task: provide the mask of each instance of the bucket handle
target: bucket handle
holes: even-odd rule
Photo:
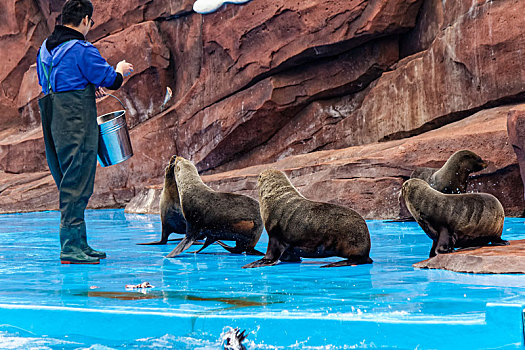
[[[116,99],[122,106],[125,111],[126,109],[126,108],[120,99],[115,96],[111,94],[106,92],[105,94],[106,96],[110,96]]]

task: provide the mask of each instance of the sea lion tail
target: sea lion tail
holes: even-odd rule
[[[182,240],[166,257],[167,258],[172,258],[180,254],[186,250],[189,249],[196,239],[187,235]]]

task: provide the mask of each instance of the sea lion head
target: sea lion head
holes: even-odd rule
[[[194,170],[198,172],[192,162],[180,156],[175,156],[177,157],[173,160],[174,170],[175,173],[187,171],[192,171]]]
[[[284,172],[276,169],[267,169],[259,174],[257,183],[257,187],[259,191],[260,199],[268,195],[275,194],[290,186],[293,187],[293,186]]]
[[[163,192],[163,196],[167,196],[173,199],[178,198],[178,188],[175,177],[174,170],[176,156],[174,154],[170,159],[169,163],[165,168],[164,183]]]
[[[174,155],[173,156],[172,155],[168,164],[165,168],[165,179],[168,180],[174,180],[174,171],[175,161],[177,157],[178,156]]]
[[[426,188],[426,187],[430,188],[429,184],[423,180],[415,178],[407,180],[403,183],[401,192],[405,202],[409,202],[411,198],[415,198],[416,192],[422,188]]]
[[[200,176],[197,169],[194,164],[190,161],[180,156],[177,156],[174,161],[174,174],[178,185],[180,188],[182,184],[188,184],[202,183]]]
[[[459,167],[470,173],[475,172],[481,171],[487,167],[487,163],[479,156],[473,152],[469,150],[460,150],[453,154],[450,158],[458,162]]]

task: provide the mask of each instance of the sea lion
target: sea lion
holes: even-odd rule
[[[182,212],[186,221],[186,235],[182,240],[166,257],[171,258],[178,255],[190,247],[199,237],[207,237],[204,246],[196,252],[201,251],[211,244],[220,240],[236,240],[236,247],[230,247],[220,241],[219,244],[229,252],[239,254],[243,252],[255,255],[264,255],[254,249],[262,233],[263,227],[262,220],[260,215],[258,202],[254,199],[244,195],[215,191],[203,183],[193,163],[181,157],[176,157],[174,172],[178,188]]]
[[[174,164],[177,156],[172,156],[168,164],[165,169],[164,183],[160,199],[160,212],[162,228],[161,239],[157,241],[145,243],[137,243],[140,245],[156,245],[167,244],[170,233],[186,234],[186,221],[183,215],[180,204],[178,189],[174,174]]]
[[[478,247],[491,243],[495,245],[507,245],[507,241],[501,239],[504,220],[504,210],[497,198],[490,194],[484,193],[452,194],[444,194],[434,189],[426,182],[420,179],[411,179],[402,184],[402,195],[410,212],[426,234],[433,240],[433,244],[429,256],[451,252],[456,248]]]
[[[259,260],[242,267],[249,268],[274,265],[280,261],[300,261],[300,257],[315,258],[338,256],[347,259],[326,265],[321,267],[333,267],[372,263],[369,254],[371,245],[369,232],[365,220],[356,212],[349,208],[338,205],[309,200],[302,196],[292,184],[284,173],[278,170],[269,169],[262,172],[259,176],[257,185],[259,192],[261,213],[269,238],[268,246],[265,256]]]
[[[449,194],[458,193],[465,193],[467,188],[467,184],[470,173],[480,171],[488,167],[484,160],[473,152],[468,150],[460,150],[453,154],[440,169],[428,168],[419,168],[413,171],[410,178],[418,178],[426,181],[433,188],[440,192]]]

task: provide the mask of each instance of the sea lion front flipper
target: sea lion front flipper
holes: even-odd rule
[[[252,268],[266,266],[271,266],[277,264],[282,254],[288,247],[282,243],[277,239],[273,237],[270,237],[266,254],[262,259],[256,261],[246,265],[241,268]]]
[[[372,259],[368,257],[367,259],[349,259],[340,261],[325,265],[321,266],[321,268],[335,267],[350,266],[354,266],[364,264],[369,264],[374,263]]]
[[[264,258],[243,266],[242,268],[253,268],[267,266],[271,266],[276,265],[279,261],[279,259],[268,259]]]
[[[491,245],[496,246],[503,246],[510,245],[510,242],[506,240],[500,239],[502,238],[496,238],[498,239],[494,239],[491,241]]]
[[[433,243],[429,254],[429,258],[431,258],[437,255],[436,249],[437,245],[437,240],[433,240]]]
[[[208,237],[207,236],[206,240],[203,245],[199,250],[192,252],[189,253],[195,253],[195,254],[200,252],[210,245],[216,242],[216,240]]]
[[[436,245],[435,250],[436,254],[444,254],[449,253],[454,251],[454,245],[456,241],[455,236],[454,234],[449,231],[446,227],[442,227],[439,231],[439,236]]]
[[[193,232],[189,230],[188,231],[188,232],[184,238],[182,240],[166,257],[167,258],[172,258],[180,254],[191,247],[191,246],[196,240],[199,236],[200,232]]]
[[[289,247],[289,248],[285,250],[281,256],[280,260],[283,262],[301,262],[301,257],[294,253],[293,248],[294,247]]]

